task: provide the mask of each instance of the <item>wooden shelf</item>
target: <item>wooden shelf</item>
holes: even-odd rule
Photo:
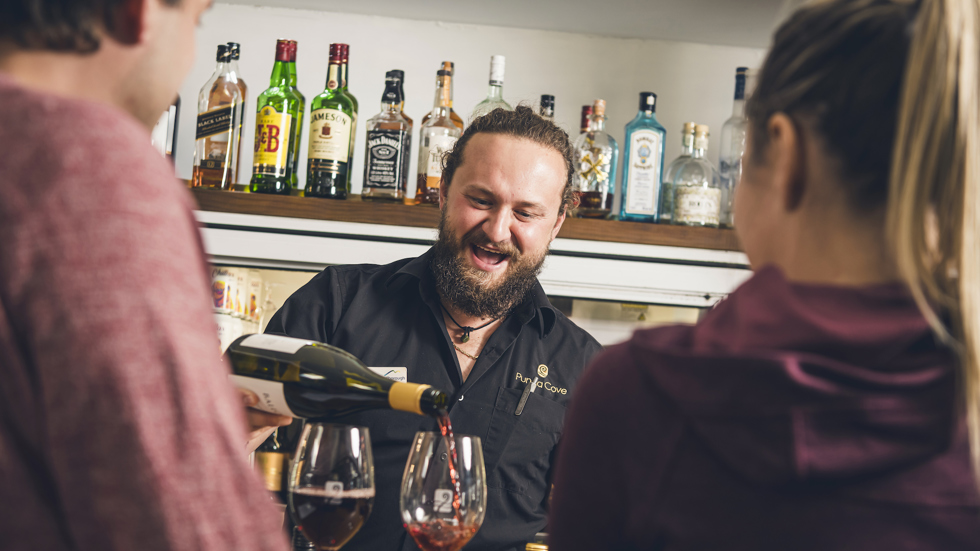
[[[429,206],[409,206],[397,203],[362,201],[358,195],[346,201],[290,196],[265,195],[194,188],[192,192],[201,210],[208,211],[389,225],[436,228],[439,220],[439,209]],[[676,226],[615,221],[567,218],[559,234],[561,238],[735,251],[740,250],[733,230]]]

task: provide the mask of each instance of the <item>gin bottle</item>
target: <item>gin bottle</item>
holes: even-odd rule
[[[450,116],[450,87],[451,77],[449,71],[442,69],[437,72],[436,90],[433,109],[424,120],[420,133],[417,185],[414,203],[438,205],[443,159],[446,153],[452,149],[461,134],[461,130],[455,125]]]
[[[745,147],[745,140],[747,125],[745,110],[746,93],[750,93],[754,79],[747,68],[741,67],[736,70],[736,82],[732,117],[725,122],[722,129],[719,165],[722,185],[722,200],[720,226],[731,227],[733,223],[732,212],[734,189],[741,176],[741,162]]]
[[[649,92],[641,92],[639,111],[637,115],[625,128],[624,170],[622,176],[622,194],[620,216],[621,220],[644,222],[656,222],[658,214],[663,163],[665,137],[666,131],[656,118],[656,94]]]
[[[335,199],[346,199],[350,189],[350,170],[351,148],[356,117],[356,109],[350,98],[342,89],[342,44],[330,44],[327,81],[324,91],[312,99],[309,132],[307,178],[305,190],[305,196]]]
[[[401,80],[398,75],[399,71],[387,71],[386,76],[386,86],[382,97],[381,112],[367,121],[367,137],[362,200],[386,200],[403,201],[407,188],[407,158],[411,150],[411,139],[412,125],[403,114],[401,108],[403,101],[400,90]]]
[[[499,55],[493,55],[491,61],[488,96],[475,107],[470,117],[470,122],[481,116],[489,113],[498,108],[501,108],[508,111],[514,110],[503,98],[502,91],[504,83],[505,61],[505,56]]]
[[[261,193],[289,195],[292,187],[293,150],[297,145],[293,137],[293,125],[298,124],[300,99],[293,91],[290,85],[289,70],[289,53],[291,49],[288,40],[277,40],[275,62],[270,78],[270,87],[260,94],[257,101],[257,107],[252,176],[249,188],[252,193]]]
[[[693,155],[681,163],[674,173],[672,183],[674,198],[674,207],[672,223],[678,225],[718,227],[720,220],[722,193],[719,173],[705,157],[708,144],[709,127],[705,125],[696,125]]]
[[[685,161],[693,156],[694,152],[694,140],[696,123],[692,122],[687,122],[683,124],[682,135],[682,151],[679,157],[673,160],[663,171],[660,203],[659,217],[658,222],[667,224],[671,223],[673,214],[673,201],[674,197],[672,184],[677,168],[681,166]]]
[[[235,185],[237,177],[237,164],[240,153],[241,123],[243,118],[244,100],[243,92],[238,83],[238,75],[231,66],[231,54],[227,45],[222,44],[217,47],[217,65],[214,73],[204,85],[199,94],[192,181],[192,186],[229,190]]]
[[[587,218],[604,218],[610,214],[612,199],[609,195],[615,192],[611,184],[615,179],[619,150],[618,144],[605,130],[605,100],[598,99],[593,104],[592,115],[589,130],[580,134],[573,144],[573,159],[577,170],[574,176],[576,193],[579,199],[579,205],[575,216]]]

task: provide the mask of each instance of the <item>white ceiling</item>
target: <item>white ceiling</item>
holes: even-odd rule
[[[762,48],[767,48],[774,23],[802,0],[475,0],[219,0],[226,3],[269,6],[392,17],[397,18],[537,29],[629,38],[651,39]]]

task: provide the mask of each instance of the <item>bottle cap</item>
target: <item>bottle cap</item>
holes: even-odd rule
[[[228,50],[230,54],[232,60],[240,60],[240,43],[232,42],[227,43]]]
[[[640,100],[639,105],[639,110],[644,111],[656,112],[656,106],[657,94],[650,92],[641,92],[639,95]]]
[[[581,121],[580,128],[583,132],[588,130],[590,123],[593,111],[593,107],[590,105],[583,105],[581,112]]]
[[[349,44],[344,43],[340,43],[339,46],[340,46],[342,62],[347,63],[349,59],[349,51],[350,49]]]
[[[402,100],[399,88],[401,81],[399,75],[400,71],[396,70],[391,70],[386,72],[385,81],[386,86],[382,98],[382,102],[387,103],[400,103]]]
[[[297,41],[291,39],[288,43],[289,51],[288,50],[289,56],[289,62],[294,63],[296,62],[297,55],[298,45]]]
[[[279,39],[276,45],[276,61],[289,62],[289,53],[290,49],[289,40]]]
[[[709,126],[707,125],[697,124],[695,127],[695,134],[697,135],[701,134],[706,136],[709,135]]]
[[[454,72],[454,62],[448,61],[443,61],[442,64],[443,69],[449,71],[450,76],[453,76]]]
[[[540,103],[542,107],[546,107],[553,108],[554,106],[555,97],[552,95],[545,94],[541,96]]]
[[[593,106],[593,115],[596,117],[605,117],[606,104],[605,100],[599,99],[595,99]]]
[[[505,64],[505,56],[501,55],[493,55],[491,59],[490,76],[489,80],[491,86],[503,86],[504,82]]]
[[[343,58],[342,53],[342,44],[336,43],[332,43],[329,47],[329,62],[334,63],[341,63]]]
[[[689,134],[693,134],[695,132],[696,122],[684,122],[682,131],[685,135]]]
[[[225,44],[219,44],[217,47],[216,61],[221,62],[225,62],[230,61],[231,58],[228,46]]]

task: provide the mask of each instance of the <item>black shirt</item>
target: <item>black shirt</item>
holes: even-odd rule
[[[489,338],[465,383],[443,319],[430,268],[431,250],[418,258],[401,260],[388,265],[353,265],[328,267],[290,297],[269,322],[266,332],[325,342],[350,352],[372,367],[406,367],[409,382],[430,384],[451,396],[449,413],[455,432],[481,437],[487,474],[487,512],[482,527],[465,549],[470,550],[522,549],[546,524],[546,504],[553,460],[573,386],[601,345],[552,306],[538,283]],[[411,441],[418,430],[438,430],[433,419],[393,410],[376,410],[340,417],[335,421],[369,427],[375,462],[376,495],[372,515],[343,551],[392,551],[418,549],[403,527],[399,507],[400,484]],[[540,384],[529,397],[520,416],[514,414],[521,394],[536,375]]]

